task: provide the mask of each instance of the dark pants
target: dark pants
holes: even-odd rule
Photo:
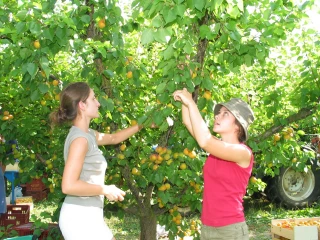
[[[240,223],[238,223],[225,226],[221,227],[214,227],[203,225],[202,226],[201,231],[201,235],[200,239],[203,240],[249,240],[249,234],[248,227],[245,221]]]

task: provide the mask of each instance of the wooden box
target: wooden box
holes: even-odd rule
[[[33,200],[32,196],[25,196],[21,197],[17,197],[16,200],[16,205],[29,205],[30,207],[30,211],[32,211],[34,206],[33,201]]]
[[[316,217],[312,218],[307,218],[285,219],[276,219],[271,221],[271,229],[272,239],[277,240],[277,239],[304,240],[318,240],[319,238],[320,221],[320,217]]]

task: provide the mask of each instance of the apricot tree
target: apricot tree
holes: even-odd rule
[[[141,224],[141,239],[156,239],[156,224],[166,225],[170,237],[190,235],[198,236],[199,222],[188,222],[178,210],[186,207],[193,211],[200,211],[202,194],[202,167],[206,156],[181,123],[180,104],[173,101],[172,94],[175,90],[184,87],[191,91],[210,127],[213,118],[212,109],[215,103],[237,96],[249,102],[256,114],[257,121],[252,127],[252,134],[248,143],[257,155],[257,161],[266,164],[266,173],[275,174],[286,160],[293,157],[292,152],[284,151],[283,158],[276,161],[268,155],[272,149],[274,155],[299,144],[299,137],[294,133],[302,128],[296,124],[302,120],[302,126],[314,132],[319,131],[318,106],[319,73],[317,69],[319,65],[314,48],[319,54],[319,46],[311,37],[318,33],[299,28],[306,11],[312,4],[308,3],[298,6],[289,1],[208,1],[200,0],[150,1],[132,1],[131,6],[117,1],[79,1],[65,2],[49,0],[21,1],[0,1],[0,42],[1,133],[7,140],[16,139],[19,147],[13,150],[13,154],[5,155],[13,147],[5,143],[0,147],[4,164],[13,163],[15,158],[20,159],[20,182],[27,182],[34,178],[41,178],[50,189],[50,197],[62,200],[64,196],[61,192],[60,185],[64,162],[62,156],[63,143],[69,126],[52,130],[47,116],[58,106],[60,90],[69,83],[76,81],[87,81],[95,90],[101,103],[100,118],[93,120],[92,127],[102,132],[113,132],[130,125],[139,123],[146,126],[141,132],[118,146],[109,146],[102,148],[108,162],[106,184],[116,184],[128,192],[125,202],[115,204],[107,203],[106,210],[115,208],[120,216],[125,211],[138,216]],[[271,56],[276,47],[289,43],[294,50],[282,55],[284,64]],[[292,128],[293,138],[274,141],[273,135]],[[301,30],[303,39],[309,39],[303,47],[298,47],[299,39],[287,37],[297,29]],[[250,183],[248,193],[264,187],[259,179]],[[285,62],[292,58],[293,53],[299,61],[292,65],[296,71],[284,71],[290,67]],[[51,220],[57,221],[59,208]],[[153,122],[158,128],[148,128]],[[298,81],[289,81],[292,76]],[[302,158],[304,153],[297,151]]]

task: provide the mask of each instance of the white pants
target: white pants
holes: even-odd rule
[[[59,226],[65,240],[112,240],[113,236],[112,232],[106,224],[103,217],[103,209],[96,207],[88,207],[77,205],[63,203],[60,213],[59,222]]]

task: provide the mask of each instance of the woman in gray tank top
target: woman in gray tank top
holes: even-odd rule
[[[65,240],[81,240],[94,239],[113,240],[115,239],[111,231],[105,223],[103,216],[103,210],[104,196],[110,201],[122,201],[126,193],[114,185],[105,185],[104,181],[107,164],[106,160],[99,149],[98,145],[112,145],[120,143],[139,131],[143,127],[138,125],[133,126],[112,134],[101,133],[89,128],[90,122],[93,118],[98,118],[100,104],[96,98],[93,91],[86,82],[77,82],[69,85],[61,92],[60,99],[60,105],[58,109],[49,116],[54,126],[68,122],[72,123],[69,133],[65,141],[64,150],[64,156],[65,164],[62,181],[62,191],[66,196],[60,212],[59,225]]]

